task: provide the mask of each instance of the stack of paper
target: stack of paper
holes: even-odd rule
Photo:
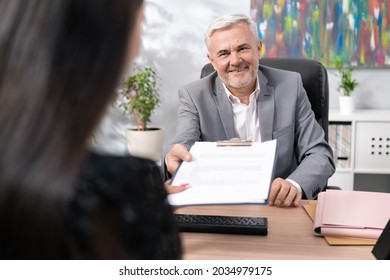
[[[360,238],[375,239],[379,237],[390,218],[390,193],[369,192],[357,191],[350,191],[328,190],[329,191],[319,193],[314,224],[314,234],[322,236],[334,236]]]
[[[190,151],[194,160],[190,162],[183,162],[171,183],[173,185],[190,184],[189,188],[182,192],[169,195],[168,200],[170,204],[174,206],[204,204],[222,204],[245,203],[266,203],[268,199],[269,191],[272,178],[276,147],[276,140],[259,143],[253,143],[249,146],[245,145],[241,146],[228,146],[218,147],[216,142],[196,142]]]

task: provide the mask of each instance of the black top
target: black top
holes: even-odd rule
[[[179,236],[174,223],[170,206],[166,202],[166,192],[164,187],[160,170],[153,162],[129,156],[125,157],[115,156],[105,156],[92,154],[86,159],[76,183],[74,196],[66,212],[66,221],[68,225],[71,244],[70,251],[66,249],[70,258],[87,259],[177,259],[181,257],[181,246]]]

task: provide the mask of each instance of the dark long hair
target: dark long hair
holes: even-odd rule
[[[10,1],[0,0],[0,258],[50,259],[63,257],[64,252],[58,242],[63,231],[61,217],[63,208],[72,192],[70,186],[84,157],[88,140],[93,130],[109,103],[113,98],[127,59],[129,42],[136,22],[137,13],[142,5],[143,0],[14,0]]]

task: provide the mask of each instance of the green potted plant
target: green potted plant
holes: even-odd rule
[[[146,67],[142,68],[135,64],[134,69],[134,74],[126,78],[121,85],[120,92],[123,98],[120,107],[122,107],[125,113],[132,115],[138,130],[144,131],[148,129],[148,125],[152,114],[155,109],[159,104],[159,79],[155,67]]]
[[[124,79],[119,90],[120,98],[119,107],[133,118],[135,126],[131,127],[126,130],[127,141],[127,145],[130,153],[136,156],[149,158],[159,163],[160,159],[163,142],[163,131],[161,127],[154,127],[150,126],[151,116],[154,111],[160,103],[159,94],[160,78],[157,73],[156,69],[152,66],[142,67],[135,65],[133,69],[132,74]]]
[[[341,94],[339,97],[340,105],[340,112],[343,114],[349,114],[353,112],[355,107],[355,102],[354,97],[352,94],[359,84],[353,77],[353,74],[356,68],[352,66],[344,66],[344,62],[340,59],[336,61],[336,68],[338,72],[337,75],[339,79],[339,83],[338,90]]]

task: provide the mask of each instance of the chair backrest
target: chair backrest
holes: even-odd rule
[[[302,78],[303,86],[307,94],[317,121],[322,127],[325,133],[325,139],[328,143],[328,133],[329,111],[329,89],[327,72],[324,66],[319,62],[314,60],[308,59],[284,58],[262,58],[259,64],[271,67],[285,70],[294,71],[300,73]],[[201,78],[215,71],[210,63],[202,67]]]

